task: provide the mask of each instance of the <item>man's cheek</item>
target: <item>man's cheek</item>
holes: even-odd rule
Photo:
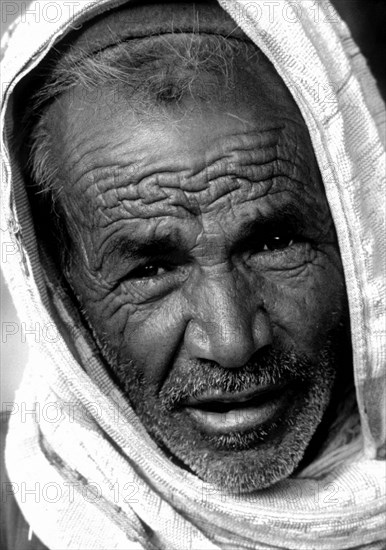
[[[181,305],[178,297],[171,296],[158,303],[136,306],[130,303],[120,304],[119,308],[109,317],[101,307],[97,329],[104,335],[104,339],[118,356],[118,360],[123,363],[133,359],[149,379],[163,378],[170,366],[183,338],[186,324]]]
[[[303,277],[288,279],[281,284],[269,285],[265,299],[265,306],[269,316],[273,333],[282,343],[294,346],[300,351],[308,352],[316,351],[325,345],[325,337],[341,322],[344,297],[344,292],[340,278],[332,277],[327,281],[324,276],[309,275]]]
[[[137,308],[129,301],[125,295],[119,292],[109,290],[105,284],[82,269],[78,269],[75,274],[69,277],[69,282],[76,296],[80,306],[85,316],[93,331],[102,343],[106,343],[116,354],[121,346],[127,320],[137,313]]]

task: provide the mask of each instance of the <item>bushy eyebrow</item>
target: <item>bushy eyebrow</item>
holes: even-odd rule
[[[102,260],[118,258],[119,259],[136,260],[148,257],[164,257],[187,249],[187,244],[178,231],[173,231],[171,235],[163,236],[146,237],[139,239],[133,239],[123,236],[112,239],[103,252],[103,256]]]
[[[287,204],[277,207],[271,212],[248,222],[242,225],[231,248],[231,252],[242,251],[250,247],[257,238],[261,237],[262,239],[268,235],[273,235],[280,232],[300,234],[306,228],[306,213],[296,203],[287,203]]]
[[[167,235],[147,237],[146,236],[134,239],[124,236],[120,236],[112,239],[103,252],[102,262],[109,261],[118,261],[124,259],[130,261],[134,261],[146,258],[164,258],[170,256],[189,257],[189,245],[177,227]],[[290,203],[277,208],[267,215],[261,216],[242,225],[238,232],[230,249],[231,253],[240,252],[254,246],[259,239],[278,232],[292,232],[297,234],[302,231],[306,222],[304,210],[299,208],[296,204]]]
[[[248,238],[250,235],[254,235],[259,232],[266,234],[268,232],[272,232],[285,229],[291,231],[297,230],[301,231],[306,224],[306,214],[301,207],[293,203],[289,203],[282,206],[276,206],[275,209],[262,215],[255,219],[247,222],[241,226],[236,238],[236,245]]]

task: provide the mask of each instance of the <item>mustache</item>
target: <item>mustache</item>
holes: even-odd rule
[[[322,352],[317,361],[312,361],[308,356],[296,353],[292,350],[286,351],[270,348],[260,350],[245,366],[235,369],[226,369],[211,361],[197,360],[188,362],[180,369],[173,370],[165,381],[159,394],[162,405],[169,413],[178,408],[183,401],[190,397],[197,399],[206,392],[210,390],[217,390],[221,392],[234,393],[251,390],[257,387],[272,386],[290,383],[306,384],[309,380],[314,380],[316,373],[324,372],[324,375],[333,376],[335,372],[334,363],[330,353]]]

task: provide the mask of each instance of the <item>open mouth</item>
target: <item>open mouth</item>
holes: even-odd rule
[[[226,398],[219,400],[208,401],[201,399],[197,400],[197,404],[193,405],[195,408],[205,410],[209,412],[225,413],[236,408],[242,410],[240,409],[248,408],[252,406],[257,406],[261,405],[268,400],[273,398],[277,392],[272,392],[267,391],[262,394],[255,395],[247,399],[239,399],[227,400]]]
[[[285,408],[290,406],[291,392],[288,387],[277,387],[261,389],[243,394],[226,394],[206,395],[199,398],[187,400],[184,406],[186,411],[199,425],[205,431],[209,433],[226,433],[232,431],[245,431],[272,422]]]

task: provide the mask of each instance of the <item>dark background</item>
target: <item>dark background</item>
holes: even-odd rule
[[[353,37],[367,59],[371,69],[376,78],[383,97],[386,98],[386,73],[385,69],[386,49],[386,0],[331,0],[334,5],[351,30]],[[1,275],[1,324],[2,328],[1,351],[1,368],[0,372],[1,390],[1,403],[12,401],[14,392],[19,382],[28,355],[28,341],[33,335],[23,336],[21,329],[12,336],[5,338],[4,329],[7,323],[11,323],[20,327],[10,296]],[[4,7],[6,2],[0,0],[1,14],[1,34],[12,21],[13,17],[7,16]],[[13,0],[13,4],[16,12],[27,6],[30,2]],[[49,0],[41,0],[41,4]]]
[[[386,98],[386,73],[385,69],[386,53],[386,0],[332,0],[332,3],[339,13],[349,26],[354,39],[357,43],[368,62],[372,71],[378,82],[378,85],[384,98]]]

